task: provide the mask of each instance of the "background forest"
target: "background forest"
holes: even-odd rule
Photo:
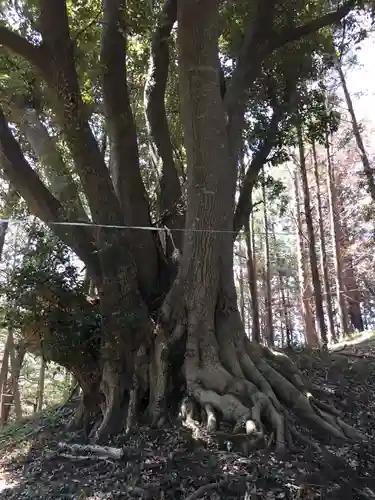
[[[86,259],[92,238],[121,247],[117,234],[133,234],[141,225],[153,231],[138,231],[140,268],[141,287],[149,283],[153,257],[148,254],[149,234],[157,235],[155,244],[165,257],[171,284],[180,264],[185,211],[189,203],[188,155],[180,115],[177,29],[171,15],[174,2],[126,2],[126,37],[118,26],[111,33],[111,2],[104,2],[104,20],[100,2],[57,2],[67,10],[77,81],[71,81],[60,44],[66,34],[62,28],[60,40],[54,38],[55,25],[47,18],[51,13],[44,2],[2,2],[0,33],[0,115],[1,215],[0,242],[1,270],[0,425],[70,396],[81,380],[68,354],[82,349],[82,338],[75,333],[100,328],[104,295],[95,279],[96,256]],[[261,70],[252,78],[251,95],[247,96],[242,130],[236,139],[239,144],[237,186],[235,195],[233,268],[238,306],[248,339],[265,345],[286,348],[332,344],[374,328],[375,314],[373,132],[371,123],[363,123],[355,111],[359,98],[348,85],[347,75],[357,74],[362,44],[372,47],[372,19],[365,5],[344,4],[326,15],[326,5],[318,1],[303,10],[297,1],[290,12],[292,26],[304,28],[260,62]],[[221,97],[232,91],[231,83],[241,62],[240,48],[246,38],[247,2],[224,2],[219,43]],[[168,288],[158,274],[159,285],[145,300],[153,318]],[[47,71],[35,48],[40,46],[40,32],[51,44],[54,63]],[[92,192],[96,153],[102,158],[112,187],[105,191],[106,173]],[[119,69],[118,60],[125,62],[113,40],[119,35],[126,40],[126,68]],[[139,165],[139,180],[130,167],[122,178],[121,161],[125,156]],[[117,217],[111,197],[114,190],[126,217]],[[122,274],[121,264],[104,272],[113,280]],[[142,213],[143,185],[148,198],[150,218]],[[112,236],[95,234],[102,225],[112,225]],[[80,94],[80,107],[73,121],[74,99]],[[46,329],[54,335],[53,350]],[[105,36],[112,37],[105,53]],[[124,97],[120,86],[126,83],[127,93]]]

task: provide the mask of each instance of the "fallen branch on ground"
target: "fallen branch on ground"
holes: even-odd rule
[[[122,448],[117,448],[104,446],[94,445],[86,445],[72,444],[72,445],[63,442],[59,442],[57,447],[61,450],[67,450],[77,454],[78,452],[83,453],[88,453],[99,457],[110,458],[115,460],[119,460],[123,459],[125,453]]]

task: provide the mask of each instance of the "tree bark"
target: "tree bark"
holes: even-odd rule
[[[306,166],[305,153],[301,124],[297,123],[297,132],[300,163],[300,169],[302,182],[304,207],[309,249],[309,256],[311,271],[317,319],[317,324],[319,332],[319,337],[321,342],[326,345],[328,341],[324,315],[322,293],[320,278],[318,268],[315,246],[315,236],[312,217],[309,189]]]
[[[333,309],[328,270],[328,261],[325,242],[325,236],[323,223],[323,219],[320,184],[318,165],[315,142],[312,143],[312,148],[314,167],[314,173],[316,185],[316,191],[318,218],[320,245],[321,271],[322,271],[323,277],[324,290],[326,299],[327,313],[329,329],[329,334],[328,341],[330,342],[336,340],[336,334],[335,330]]]
[[[44,397],[45,373],[46,365],[45,361],[42,357],[41,362],[39,376],[38,384],[37,401],[37,406],[36,411],[38,412],[42,411],[43,407]]]
[[[302,215],[301,216],[300,204],[299,183],[297,170],[294,171],[294,190],[295,216],[297,231],[297,248],[298,264],[299,286],[302,316],[305,329],[305,338],[308,345],[316,346],[319,342],[317,334],[311,306],[311,303],[313,295],[311,286],[306,267],[307,257],[305,249],[305,236],[303,232]]]
[[[261,342],[260,333],[260,320],[259,309],[258,288],[256,268],[255,240],[254,231],[253,214],[251,217],[251,225],[248,220],[245,224],[245,233],[247,252],[247,265],[249,289],[251,298],[252,326],[252,333],[251,337],[254,342],[259,343]]]
[[[6,421],[5,417],[7,393],[7,378],[9,366],[9,353],[11,340],[8,332],[4,346],[3,350],[3,354],[1,367],[0,372],[0,425],[2,426]]]
[[[276,236],[273,223],[271,227],[272,238],[274,243],[275,251],[276,263],[278,271],[279,281],[279,289],[281,302],[280,307],[280,316],[281,330],[282,328],[282,322],[284,318],[284,321],[286,334],[287,346],[289,349],[291,346],[292,338],[293,334],[293,330],[291,321],[290,316],[289,305],[287,302],[286,297],[284,277],[284,273],[281,265],[280,258],[279,254],[277,250],[277,243]]]
[[[15,406],[17,418],[21,418],[22,414],[21,406],[19,396],[18,385],[21,371],[26,350],[24,342],[21,340],[17,345],[15,351],[17,352],[12,356],[13,360],[13,369],[11,368],[9,376],[7,377],[3,386],[0,406],[0,426],[4,425],[8,422],[12,404],[15,402]],[[8,335],[9,342],[12,343],[12,338]],[[10,349],[8,349],[8,358],[10,354]],[[0,377],[0,391],[1,389],[1,375]],[[9,359],[6,363],[7,370]]]
[[[344,291],[343,289],[342,268],[342,258],[340,249],[340,245],[338,237],[338,229],[337,224],[339,224],[337,209],[337,201],[334,178],[333,170],[332,166],[330,148],[328,130],[325,135],[326,162],[327,176],[327,185],[329,206],[331,229],[332,244],[334,257],[336,292],[341,336],[344,336],[348,329],[347,314]]]
[[[263,180],[262,185],[263,206],[264,220],[264,248],[265,252],[264,256],[265,272],[265,307],[267,320],[266,331],[266,336],[268,345],[270,346],[274,345],[274,330],[272,308],[272,295],[271,274],[270,255],[269,238],[268,215],[267,197],[266,195],[265,180]]]

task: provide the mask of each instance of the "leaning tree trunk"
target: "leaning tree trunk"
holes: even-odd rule
[[[363,171],[366,177],[368,190],[373,202],[375,201],[375,188],[374,171],[372,167],[365,147],[363,141],[360,129],[355,112],[350,93],[348,89],[344,73],[339,59],[335,56],[335,66],[337,70],[343,90],[346,102],[351,119],[352,127],[353,132],[360,155],[363,167]]]
[[[233,253],[231,231],[233,225],[234,197],[236,185],[236,173],[227,166],[231,165],[225,125],[225,113],[220,94],[218,48],[219,18],[217,0],[208,0],[199,2],[189,0],[178,3],[178,24],[180,87],[184,136],[188,162],[188,205],[182,258],[177,278],[163,305],[159,329],[155,337],[156,352],[154,382],[150,407],[155,422],[162,425],[168,388],[168,355],[179,342],[184,343],[183,370],[189,395],[206,410],[208,429],[215,430],[217,411],[226,419],[234,423],[237,430],[244,425],[248,433],[263,436],[265,420],[274,430],[276,449],[281,450],[285,446],[287,434],[292,427],[286,426],[287,414],[284,407],[290,407],[319,431],[342,438],[349,435],[358,438],[358,433],[330,413],[329,407],[307,397],[297,371],[289,359],[270,350],[249,342],[244,331],[237,305],[233,273]]]

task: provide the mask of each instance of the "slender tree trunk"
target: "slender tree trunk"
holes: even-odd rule
[[[290,348],[291,346],[292,331],[290,317],[286,299],[285,290],[285,286],[283,272],[280,261],[279,254],[277,250],[277,243],[276,236],[273,224],[271,226],[272,235],[276,254],[276,262],[278,270],[279,282],[280,297],[281,301],[280,306],[280,314],[281,328],[282,326],[282,317],[284,320],[287,343],[287,347]]]
[[[8,334],[8,340],[10,347],[8,350],[8,356],[11,362],[10,367],[7,360],[7,369],[10,368],[10,372],[4,383],[3,388],[0,409],[0,426],[5,425],[8,421],[12,405],[15,403],[15,411],[17,419],[21,418],[22,414],[19,391],[19,385],[18,385],[23,362],[26,351],[25,345],[23,341],[18,342],[16,349],[13,345],[13,339],[11,335],[12,331],[10,328]]]
[[[352,127],[353,132],[360,155],[363,167],[363,171],[366,176],[368,191],[374,203],[375,201],[375,188],[374,173],[369,160],[366,149],[364,145],[358,122],[356,116],[352,101],[347,85],[343,70],[339,59],[335,56],[335,66],[337,70],[343,90],[346,102],[351,119]]]
[[[11,364],[11,384],[13,396],[16,419],[19,420],[22,418],[22,410],[20,397],[19,384],[19,378],[21,367],[21,362],[17,358],[15,352],[14,338],[12,325],[9,329],[10,345],[9,349],[9,353]]]
[[[314,294],[315,304],[316,308],[317,324],[319,332],[319,337],[324,346],[328,343],[324,314],[322,292],[317,260],[315,245],[315,237],[311,210],[310,195],[306,168],[305,151],[301,127],[300,122],[297,127],[298,141],[300,161],[300,167],[303,191],[303,197],[309,247],[309,256]]]
[[[291,303],[290,296],[289,286],[286,286],[286,306],[289,320],[290,330],[290,339],[287,339],[291,345],[293,341],[293,335],[294,327],[292,319],[293,318],[292,313]]]
[[[262,185],[262,190],[264,209],[264,229],[265,235],[264,239],[265,251],[264,257],[265,269],[265,305],[267,321],[266,326],[267,330],[266,335],[268,345],[270,346],[274,345],[274,330],[272,308],[272,293],[271,276],[270,255],[269,240],[268,215],[267,198],[266,194],[265,183],[263,180]]]
[[[331,228],[332,244],[334,256],[336,291],[340,329],[340,334],[344,336],[348,329],[346,307],[342,276],[342,260],[338,236],[338,219],[336,193],[331,157],[328,132],[326,132],[325,142],[326,154],[327,182],[328,196]]]
[[[342,221],[336,219],[337,234],[340,248],[342,249],[342,269],[343,285],[345,292],[347,307],[348,318],[354,330],[363,331],[364,328],[361,307],[362,300],[362,293],[359,289],[353,262],[353,257],[350,249],[350,245],[347,228]],[[336,191],[341,190],[341,184],[337,175],[335,179]],[[340,202],[338,198],[336,202]]]
[[[327,313],[329,333],[329,342],[336,340],[333,309],[328,270],[328,261],[326,249],[324,228],[323,223],[323,219],[321,197],[320,182],[315,142],[313,142],[312,147],[314,167],[314,172],[316,184],[316,199],[318,215],[318,219],[320,243],[320,247],[321,269],[323,277],[324,290],[326,299]]]
[[[9,366],[9,354],[11,342],[10,333],[8,332],[3,351],[3,355],[0,373],[0,426],[3,426],[6,421],[5,414],[6,403],[7,397],[7,378]]]
[[[248,220],[245,226],[245,233],[247,252],[247,265],[249,289],[251,297],[252,327],[252,340],[260,344],[260,321],[259,308],[258,289],[256,267],[255,242],[254,230],[253,215],[251,215],[251,225]]]
[[[350,254],[344,257],[343,279],[346,298],[348,306],[348,314],[352,327],[358,331],[364,331],[364,326],[361,309],[362,295],[361,291],[359,289],[357,280],[354,269],[353,260]]]
[[[311,286],[306,267],[307,257],[305,249],[305,243],[300,205],[298,174],[297,169],[294,173],[294,188],[295,210],[295,217],[297,229],[297,246],[298,266],[299,284],[301,307],[302,314],[305,330],[305,336],[307,344],[314,346],[319,343],[312,311],[311,304],[313,295]]]
[[[246,319],[245,316],[245,305],[244,284],[244,277],[242,263],[242,241],[241,236],[243,235],[240,235],[239,242],[239,250],[238,261],[239,273],[238,277],[239,285],[239,300],[241,317],[244,324]]]
[[[37,412],[41,412],[43,408],[44,396],[45,374],[46,364],[44,359],[42,356],[40,368],[38,385],[37,400]]]

